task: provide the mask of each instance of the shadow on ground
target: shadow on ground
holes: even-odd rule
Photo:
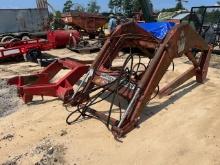
[[[172,95],[169,99],[164,102],[154,106],[146,106],[141,116],[140,125],[143,121],[144,122],[161,111],[165,109],[170,105],[175,103],[176,101],[180,99],[188,93],[197,87],[201,85],[195,81],[192,81],[180,87],[173,91],[176,93]]]

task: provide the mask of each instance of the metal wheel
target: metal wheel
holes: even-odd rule
[[[28,35],[24,35],[23,37],[22,35],[22,41],[30,40],[30,37]]]
[[[26,55],[26,60],[32,62],[37,62],[39,61],[37,60],[42,58],[42,54],[40,50],[36,49],[31,49],[31,51],[30,49]]]
[[[15,38],[11,36],[6,36],[1,39],[1,43],[5,43],[10,41],[11,40]]]

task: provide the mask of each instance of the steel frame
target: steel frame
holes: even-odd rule
[[[90,69],[84,82],[86,85],[80,90],[81,85],[79,88],[69,101],[68,104],[79,108],[84,108],[81,112],[80,116],[92,116],[112,126],[111,131],[116,138],[122,137],[136,127],[140,119],[140,116],[146,105],[151,99],[153,94],[162,78],[165,74],[173,59],[185,56],[192,62],[193,66],[158,92],[161,97],[169,94],[176,88],[191,78],[195,76],[198,83],[204,83],[206,79],[210,59],[212,50],[212,47],[208,45],[200,35],[188,24],[181,24],[177,25],[167,34],[166,38],[162,41],[157,40],[149,33],[140,28],[136,23],[126,23],[126,24],[120,25],[108,39],[90,68]],[[119,51],[127,47],[134,47],[144,49],[149,52],[153,52],[150,58],[152,58],[146,70],[142,74],[140,79],[135,79],[131,80],[135,83],[135,89],[132,90],[125,87],[119,93],[122,97],[128,100],[129,104],[121,119],[115,119],[103,113],[91,108],[86,102],[90,99],[91,89],[95,89],[95,87],[107,85],[112,82],[107,81],[99,72],[103,72],[113,79],[117,77],[119,70],[112,69],[112,62],[118,55]],[[110,91],[114,91],[115,86],[108,89]],[[195,57],[200,54],[199,60]],[[71,122],[67,123],[71,125]]]
[[[35,39],[33,40],[21,41],[10,43],[6,43],[0,46],[4,46],[0,49],[0,60],[1,60],[13,57],[17,57],[24,56],[31,50],[37,50],[42,51],[49,50],[55,47],[54,46],[54,45],[46,40],[39,39]]]
[[[86,73],[89,67],[83,64],[77,62],[69,58],[63,58],[65,59],[60,59],[55,61],[47,67],[42,71],[33,75],[25,76],[19,76],[12,78],[8,80],[8,84],[17,86],[19,96],[23,99],[24,103],[28,103],[32,101],[33,97],[33,96],[37,95],[38,96],[48,96],[57,97],[63,100],[68,99],[69,96],[74,93],[73,89],[73,85],[82,77],[84,73]],[[64,76],[56,82],[50,82],[61,69],[70,69],[70,71]]]

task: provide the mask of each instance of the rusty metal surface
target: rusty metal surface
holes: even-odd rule
[[[140,28],[134,23],[128,23],[120,26],[115,30],[105,43],[99,54],[93,63],[84,81],[85,86],[80,86],[76,92],[66,104],[75,107],[76,110],[69,114],[67,118],[67,123],[72,124],[81,117],[93,116],[106,124],[116,138],[122,137],[137,126],[141,113],[146,109],[146,105],[155,97],[154,94],[157,90],[157,94],[169,94],[176,88],[192,77],[196,77],[198,83],[204,83],[207,75],[208,67],[212,49],[198,33],[188,24],[180,24],[175,26],[167,35],[163,41],[159,41],[156,39],[149,33]],[[191,68],[170,83],[160,91],[158,87],[161,80],[174,59],[185,56],[194,64]],[[126,57],[123,64],[118,69],[113,67],[114,60],[118,57],[120,51],[124,48],[134,48],[132,47],[143,49],[148,53],[141,56],[131,53]],[[110,106],[106,113],[96,110],[91,110],[91,106],[107,99],[110,100]],[[123,112],[120,101],[121,98],[126,99],[128,102]],[[113,105],[119,107],[113,112],[121,114],[119,118],[112,118],[113,109]],[[71,120],[73,114],[78,112],[80,114],[78,118],[74,120]],[[149,63],[141,62],[142,57],[149,58]],[[139,60],[139,62],[135,64],[134,59],[135,55]],[[144,66],[144,70],[140,70],[140,66]]]
[[[33,33],[34,32],[43,32],[47,30],[48,26],[48,10],[46,9],[0,9],[0,34],[7,33],[29,32]]]
[[[69,43],[67,46],[68,49],[75,52],[82,54],[89,54],[94,52],[98,52],[102,47],[103,45],[104,39],[99,39],[89,40],[81,39],[83,40],[79,41],[79,43],[75,44]]]
[[[107,24],[107,19],[103,16],[98,14],[94,14],[83,12],[70,12],[72,13],[68,13],[62,14],[62,19],[66,24],[77,27],[77,28],[85,30],[88,33],[92,33],[96,32],[98,28],[103,27],[106,22]]]

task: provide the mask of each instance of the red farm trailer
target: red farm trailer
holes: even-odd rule
[[[48,40],[42,39],[36,39],[24,41],[9,42],[1,44],[0,47],[0,60],[3,60],[11,58],[19,59],[23,58],[27,60],[28,61],[36,62],[38,58],[41,58],[41,51],[44,51],[52,49],[66,47],[66,45],[70,43],[71,42],[74,46],[78,43],[80,39],[80,35],[78,31],[72,30],[67,31],[61,30],[57,30],[53,31],[49,31],[47,35],[48,35]]]
[[[66,24],[71,26],[78,30],[83,31],[87,34],[88,34],[91,39],[96,38],[94,37],[102,31],[98,31],[98,29],[103,27],[107,22],[107,18],[99,14],[95,14],[83,12],[68,12],[70,13],[66,13],[62,14],[62,19]]]
[[[7,43],[1,46],[3,46],[4,47],[0,47],[0,60],[3,60],[11,58],[17,59],[21,59],[23,57],[31,61],[36,61],[41,55],[41,51],[49,50],[50,49],[54,48],[53,44],[48,42],[47,40],[41,39],[33,39],[35,40],[21,41],[13,43]]]

